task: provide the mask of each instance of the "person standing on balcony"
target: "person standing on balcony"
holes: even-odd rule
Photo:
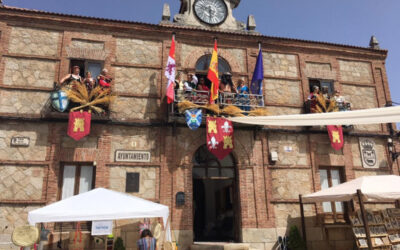
[[[339,90],[335,90],[335,94],[334,94],[333,98],[335,101],[339,109],[339,111],[346,111],[347,109],[347,102],[345,100],[344,96],[342,96],[341,97],[340,92]]]
[[[97,77],[97,81],[98,85],[100,85],[103,89],[107,89],[111,87],[111,83],[113,79],[108,75],[108,70],[104,68],[101,72],[99,76]]]
[[[82,81],[84,82],[86,87],[89,92],[95,87],[95,82],[90,71],[89,70],[86,74],[86,76],[84,80]]]
[[[72,73],[67,75],[61,79],[60,84],[62,85],[66,85],[67,87],[74,81],[76,81],[82,83],[82,79],[80,75],[80,70],[79,66],[73,66],[72,69]]]
[[[239,103],[244,106],[240,106],[241,109],[245,111],[249,111],[250,110],[249,103],[250,105],[249,92],[249,88],[245,82],[241,79],[238,81],[238,85],[237,90],[239,102]]]
[[[198,84],[197,89],[199,92],[198,94],[199,100],[196,101],[203,103],[208,103],[209,98],[209,94],[210,90],[207,86],[203,77],[201,77]]]
[[[187,80],[184,84],[184,89],[187,91],[191,91],[196,89],[198,83],[198,79],[193,73],[189,73],[188,76]]]
[[[183,93],[184,89],[184,84],[182,78],[182,73],[180,72],[178,72],[177,76],[174,83],[174,87],[176,94],[176,98],[178,102],[182,100]]]
[[[310,111],[311,113],[315,113],[316,112],[317,98],[320,95],[319,88],[318,86],[313,86],[313,90],[308,97],[308,101],[310,105]]]

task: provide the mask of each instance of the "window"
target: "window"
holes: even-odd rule
[[[210,54],[202,56],[197,62],[196,65],[196,72],[198,73],[202,73],[207,74],[208,69],[209,69],[211,58],[211,54]],[[231,68],[228,63],[224,58],[220,57],[218,57],[218,69],[221,75],[228,72],[231,72]]]
[[[346,210],[344,204],[341,202],[323,202],[322,207],[323,213],[327,214],[324,219],[325,223],[343,223],[345,222],[344,218],[344,214]],[[321,190],[325,189],[341,184],[343,180],[341,173],[341,169],[337,168],[320,168],[319,173],[320,171],[320,178]]]
[[[91,72],[93,78],[95,78],[100,74],[103,67],[103,63],[102,62],[86,60],[71,60],[70,63],[70,73],[71,71],[73,66],[79,66],[80,70],[80,76],[85,79],[85,75],[87,72]]]
[[[332,97],[334,90],[333,82],[329,80],[311,79],[309,81],[310,93],[314,91],[313,90],[314,86],[318,86],[320,91],[323,92],[325,89],[330,97],[331,95]]]
[[[83,193],[91,190],[94,186],[95,172],[94,166],[86,165],[67,164],[62,167],[61,174],[62,172],[61,181],[61,188],[60,199],[65,199],[77,194]]]

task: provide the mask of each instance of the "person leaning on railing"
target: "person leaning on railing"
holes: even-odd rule
[[[198,82],[198,78],[192,73],[189,73],[187,76],[187,81],[184,82],[184,86],[185,94],[186,99],[193,102],[196,98],[196,90]]]
[[[79,66],[73,66],[72,69],[72,73],[65,76],[60,80],[60,85],[64,85],[68,88],[70,84],[74,81],[78,81],[78,82],[82,83],[82,79],[80,75],[80,70]]]
[[[250,110],[249,103],[250,105],[249,92],[249,88],[245,82],[241,79],[239,79],[238,84],[237,90],[238,94],[239,103],[241,104],[240,108],[245,111],[249,111]]]
[[[206,103],[208,103],[209,98],[209,94],[210,90],[207,86],[203,77],[201,77],[199,81],[199,83],[197,87],[198,93],[198,97],[197,102]]]

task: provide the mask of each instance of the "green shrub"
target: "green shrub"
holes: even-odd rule
[[[288,249],[293,250],[306,250],[306,245],[297,227],[298,226],[291,226],[289,233],[288,245]]]
[[[123,241],[121,237],[118,237],[115,242],[114,245],[114,250],[125,250],[125,248],[123,244]]]

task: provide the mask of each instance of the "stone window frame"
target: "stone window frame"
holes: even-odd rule
[[[349,203],[347,202],[342,202],[343,208],[343,213],[337,213],[336,211],[336,207],[335,202],[330,202],[331,204],[332,212],[324,212],[323,210],[322,203],[317,204],[317,212],[317,216],[319,220],[317,220],[323,224],[348,224],[349,222],[348,216],[349,214]],[[320,170],[327,170],[328,176],[328,183],[329,187],[333,187],[332,186],[331,170],[337,170],[339,171],[340,179],[340,183],[344,183],[345,181],[345,169],[344,167],[336,166],[319,166],[317,175],[318,173],[319,182],[318,187],[321,188]]]

